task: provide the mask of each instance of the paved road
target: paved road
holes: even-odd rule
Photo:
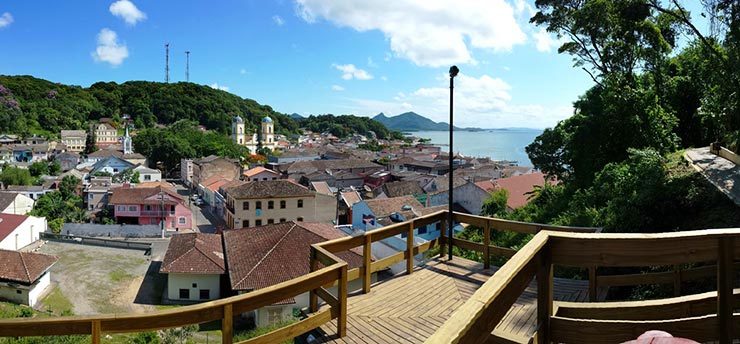
[[[194,229],[200,232],[207,233],[215,233],[217,225],[223,222],[210,212],[208,205],[197,206],[190,200],[190,190],[183,185],[178,183],[175,186],[178,193],[182,196],[187,198],[186,202],[189,204],[193,217]]]
[[[694,167],[698,170],[714,185],[740,207],[740,166],[736,165],[732,162],[709,152],[709,147],[685,150],[684,157],[691,162]]]

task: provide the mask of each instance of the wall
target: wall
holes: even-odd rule
[[[337,201],[333,196],[318,194],[313,195],[315,196],[282,198],[237,200],[234,201],[234,208],[235,212],[233,220],[234,221],[233,228],[243,228],[243,220],[249,220],[249,226],[252,227],[256,226],[255,221],[259,219],[262,225],[267,225],[269,219],[273,219],[274,223],[279,223],[281,218],[289,221],[301,219],[307,222],[315,222],[330,223],[335,220]],[[257,200],[262,203],[262,208],[259,217],[255,208]],[[243,210],[243,201],[249,201],[249,210]],[[280,200],[286,200],[286,208],[281,210],[280,206]],[[303,207],[298,209],[297,204],[299,199],[303,199]],[[274,204],[274,209],[268,209],[268,202],[273,200]],[[224,219],[229,223],[226,213]]]
[[[31,306],[35,306],[42,297],[51,290],[50,286],[51,282],[50,277],[50,272],[48,271],[43,275],[39,279],[35,284],[31,286],[31,289],[28,293],[28,304]]]
[[[46,230],[46,219],[43,217],[37,217],[27,216],[29,217],[3,240],[0,243],[0,249],[11,250],[18,250],[40,239],[40,233]]]
[[[453,189],[453,200],[462,206],[474,215],[480,215],[483,203],[490,197],[490,194],[473,183],[469,182]],[[448,191],[437,193],[429,196],[429,206],[433,206],[448,205]]]
[[[275,180],[280,179],[280,175],[274,172],[270,171],[263,171],[251,177],[247,178],[246,177],[246,181],[268,180]]]
[[[190,297],[187,301],[200,301],[199,295],[200,289],[209,289],[211,298],[209,299],[216,299],[220,298],[220,281],[221,275],[211,274],[186,274],[170,273],[168,276],[168,281],[167,285],[168,291],[167,296],[171,301],[183,300],[179,298],[179,289],[190,289]],[[198,283],[196,288],[191,287],[193,283]]]
[[[3,300],[18,304],[29,305],[28,295],[29,291],[27,286],[10,286],[4,282],[0,282],[0,300]],[[16,292],[20,290],[20,295]]]
[[[27,196],[23,194],[18,194],[15,198],[13,202],[5,209],[1,211],[2,213],[11,214],[21,215],[25,215],[32,210],[34,204],[34,200]]]

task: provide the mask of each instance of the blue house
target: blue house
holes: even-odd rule
[[[354,230],[366,231],[404,221],[445,209],[443,206],[437,207],[425,208],[414,196],[409,195],[397,197],[378,199],[366,200],[355,203],[352,207],[352,225]],[[438,237],[441,226],[439,222],[415,229],[414,237],[422,241],[431,240]],[[405,234],[396,236],[402,243],[402,249],[405,249]]]
[[[107,173],[111,175],[115,175],[120,173],[126,170],[133,168],[135,165],[132,163],[117,157],[111,156],[95,163],[90,171],[90,175],[94,175],[97,173]]]

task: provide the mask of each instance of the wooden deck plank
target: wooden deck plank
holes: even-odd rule
[[[370,293],[353,295],[348,298],[348,322],[347,335],[343,338],[336,338],[336,323],[332,322],[321,327],[327,338],[322,338],[319,342],[340,344],[347,343],[421,343],[430,336],[499,268],[494,266],[484,271],[482,264],[461,258],[456,256],[452,261],[434,259],[421,266],[417,267],[411,275],[402,275],[374,284],[371,289]],[[536,325],[536,281],[533,281],[498,325],[495,331],[528,338],[534,332]],[[554,299],[583,302],[588,300],[588,281],[565,280],[556,278],[554,282]],[[606,295],[606,290],[600,289],[598,294]]]

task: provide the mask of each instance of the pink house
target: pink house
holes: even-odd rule
[[[182,197],[181,197],[172,189],[160,186],[153,187],[135,188],[125,186],[113,190],[109,203],[114,207],[114,215],[118,223],[126,223],[146,225],[151,224],[159,225],[164,219],[165,228],[169,230],[192,229],[192,213]]]

